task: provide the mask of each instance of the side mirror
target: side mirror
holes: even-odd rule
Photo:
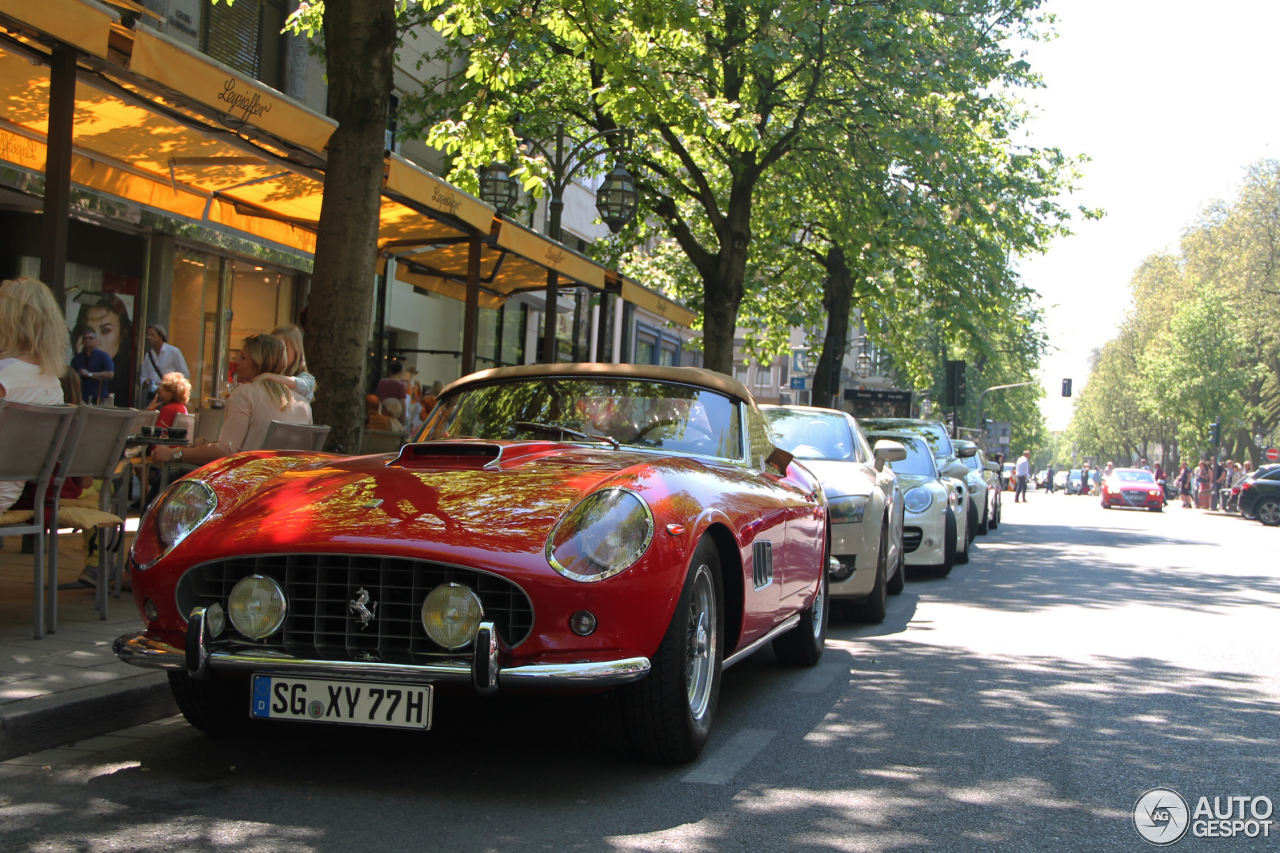
[[[898,442],[890,440],[880,440],[875,443],[873,450],[875,470],[879,472],[884,470],[886,463],[904,460],[907,455],[905,447]]]
[[[979,448],[976,445],[969,443],[958,444],[956,448],[958,458],[969,458],[975,456]]]
[[[985,464],[985,468],[986,470],[997,474],[1001,472],[1001,467],[998,463],[991,461],[987,461]]]
[[[876,442],[874,449],[874,455],[877,460],[888,462],[892,462],[905,460],[907,456],[907,452],[904,446],[898,442],[890,440],[881,440]]]
[[[957,460],[953,460],[942,467],[942,472],[944,476],[960,480],[966,480],[970,471],[965,465]]]

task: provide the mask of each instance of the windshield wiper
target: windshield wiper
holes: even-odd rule
[[[561,425],[537,422],[515,422],[513,426],[560,432],[561,436],[569,435],[583,439],[607,443],[611,445],[615,450],[620,449],[620,443],[611,436],[590,434]]]

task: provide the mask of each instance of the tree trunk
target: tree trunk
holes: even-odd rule
[[[755,180],[735,183],[731,191],[728,211],[721,226],[717,230],[720,250],[702,274],[704,293],[704,325],[703,329],[704,367],[731,376],[733,372],[737,320],[743,295],[751,233],[750,220]]]
[[[324,12],[324,32],[328,64],[330,114],[340,123],[330,140],[306,330],[309,364],[318,381],[313,421],[331,426],[327,450],[349,453],[359,452],[365,416],[365,368],[374,299],[381,186],[396,33],[394,0],[327,0]]]
[[[839,371],[847,341],[853,294],[853,278],[843,251],[838,245],[832,244],[824,261],[827,276],[823,291],[823,306],[828,318],[822,351],[815,369],[811,398],[811,405],[822,407],[838,408],[839,402],[833,398],[837,391]]]

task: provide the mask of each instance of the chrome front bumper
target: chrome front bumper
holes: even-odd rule
[[[179,649],[144,632],[121,635],[113,643],[113,652],[124,662],[139,667],[188,671],[194,678],[208,678],[221,673],[269,673],[283,675],[340,678],[415,680],[437,683],[470,684],[482,693],[494,693],[498,688],[581,689],[618,686],[646,677],[652,665],[646,656],[610,661],[499,667],[496,634],[486,622],[473,644],[475,649],[469,660],[465,657],[428,665],[401,664],[367,661],[310,660],[262,649],[242,650],[218,649],[207,636],[202,613],[193,613],[188,626],[187,649]]]

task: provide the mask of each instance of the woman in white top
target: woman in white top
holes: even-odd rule
[[[64,398],[60,378],[67,368],[64,361],[67,339],[67,327],[64,317],[48,287],[36,279],[25,277],[0,283],[0,397],[17,402],[39,405],[62,405]],[[7,511],[22,493],[24,483],[3,480],[0,484],[0,512]]]
[[[302,397],[265,374],[282,374],[285,363],[285,349],[283,343],[270,335],[256,335],[245,339],[244,344],[237,357],[237,386],[227,401],[222,428],[217,442],[203,443],[199,440],[189,449],[175,449],[165,446],[153,447],[151,459],[158,462],[179,461],[186,464],[203,465],[238,452],[261,449],[272,421],[303,424],[311,424],[311,408]]]

